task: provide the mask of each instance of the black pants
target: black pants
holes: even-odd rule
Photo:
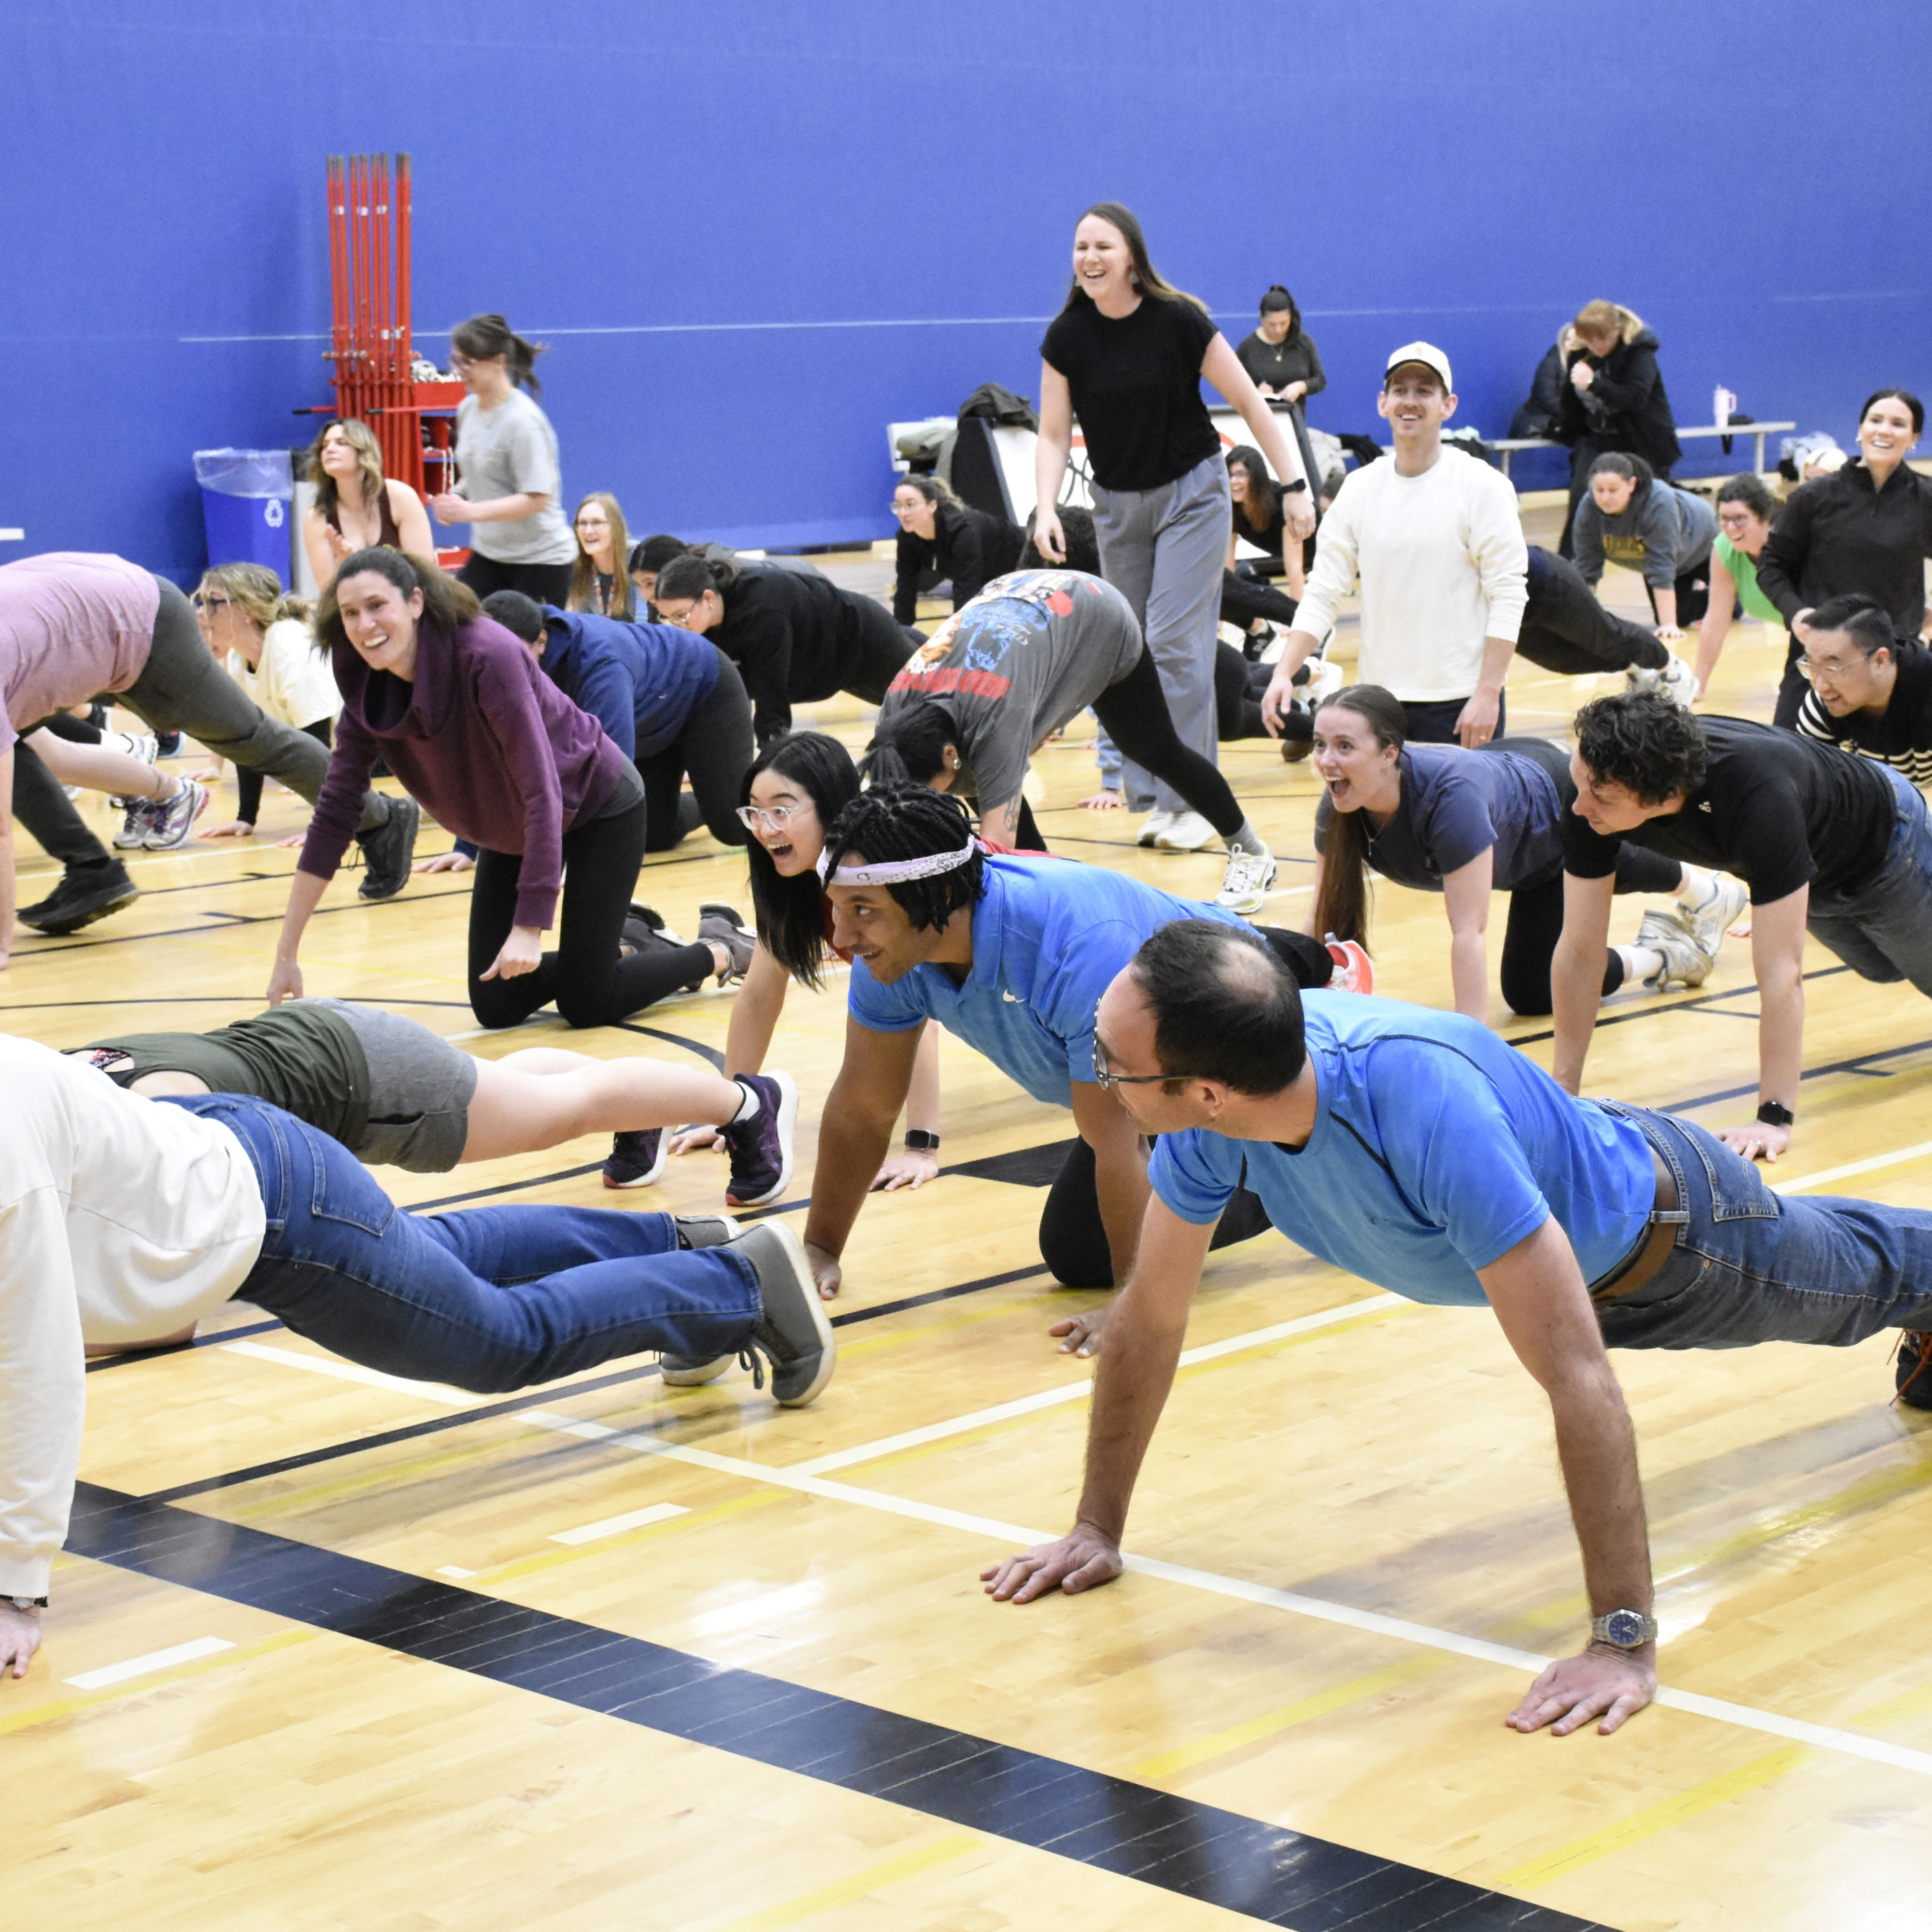
[[[1560,871],[1550,878],[1511,891],[1500,964],[1500,989],[1507,1006],[1520,1016],[1540,1016],[1553,1010],[1550,969],[1564,920],[1564,878]],[[1682,884],[1681,862],[1626,841],[1618,849],[1614,890],[1618,894],[1675,892]],[[1550,772],[1556,784],[1561,812],[1569,812],[1577,794],[1563,748],[1545,739],[1526,738],[1508,741],[1507,750],[1533,758]],[[1623,963],[1614,948],[1607,953],[1601,994],[1605,998],[1619,988],[1624,977]]]
[[[1220,620],[1250,631],[1258,620],[1292,626],[1298,608],[1296,602],[1274,585],[1235,569],[1223,573]]]
[[[32,729],[44,729],[71,742],[98,746],[104,741],[105,733],[100,727],[68,711],[60,711],[43,720]]]
[[[11,797],[13,816],[50,856],[58,860],[66,871],[88,868],[104,868],[116,862],[113,856],[86,825],[59,782],[23,739],[16,742]]]
[[[881,702],[889,685],[925,638],[922,632],[899,625],[886,608],[871,598],[854,596],[847,600],[855,626],[848,643],[839,688],[873,705]]]
[[[1677,626],[1686,629],[1700,621],[1708,609],[1708,559],[1678,575],[1674,583]],[[1655,590],[1646,586],[1654,619],[1658,615]]]
[[[257,822],[263,788],[263,778],[260,771],[237,766],[238,820],[253,826]],[[300,728],[327,749],[332,745],[333,720],[326,717]]]
[[[174,584],[159,578],[160,597],[149,655],[138,678],[116,698],[158,732],[178,730],[198,740],[214,755],[284,783],[313,806],[327,772],[331,754],[314,736],[268,717],[248,697],[202,643],[188,600]],[[365,791],[358,836],[386,823],[390,805],[381,794]]]
[[[1154,658],[1144,646],[1130,670],[1095,699],[1092,708],[1102,728],[1128,760],[1174,789],[1225,838],[1239,831],[1246,816],[1224,777],[1211,762],[1183,743],[1176,732]]]
[[[711,948],[697,944],[673,951],[620,954],[620,937],[645,846],[646,807],[641,800],[621,813],[578,824],[562,840],[565,875],[557,922],[558,946],[533,974],[508,979],[482,980],[512,928],[523,858],[483,848],[477,855],[469,930],[469,992],[473,1012],[481,1025],[494,1028],[513,1025],[554,1000],[561,1018],[575,1028],[610,1024],[690,985],[714,969]]]
[[[500,590],[515,590],[542,603],[563,608],[568,602],[574,566],[572,562],[554,564],[502,562],[473,552],[456,574],[481,600]]]
[[[1456,722],[1468,699],[1453,699],[1436,701],[1403,702],[1408,742],[1448,744],[1458,742]],[[1492,734],[1492,738],[1501,738],[1507,726],[1506,698],[1499,696],[1498,717]]]
[[[1635,667],[1660,670],[1668,661],[1668,651],[1650,630],[1606,609],[1580,572],[1569,560],[1538,549],[1532,559],[1529,598],[1516,645],[1517,654],[1541,668],[1561,675],[1592,675]]]
[[[1786,663],[1777,694],[1773,724],[1780,729],[1795,729],[1803,702],[1810,688],[1809,682],[1797,668],[1797,661],[1804,653],[1803,648],[1793,635],[1789,644]]]
[[[1039,1241],[1043,1261],[1059,1282],[1069,1287],[1111,1287],[1115,1284],[1112,1256],[1098,1204],[1094,1150],[1084,1139],[1076,1139],[1049,1190],[1040,1224]],[[1255,928],[1288,966],[1304,990],[1327,985],[1334,964],[1324,945],[1304,934],[1276,928],[1258,927]],[[1232,1198],[1210,1240],[1210,1248],[1216,1250],[1259,1234],[1270,1223],[1259,1198],[1243,1187]]]
[[[720,655],[718,676],[710,693],[694,709],[669,746],[639,760],[637,768],[646,788],[646,851],[668,850],[700,821],[722,844],[745,845],[749,836],[736,814],[744,795],[745,776],[755,755],[749,701],[737,668]],[[695,818],[686,811],[681,787],[688,772],[695,797]]]

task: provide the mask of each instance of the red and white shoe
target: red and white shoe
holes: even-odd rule
[[[1330,934],[1325,938],[1327,949],[1336,966],[1328,988],[1365,994],[1373,993],[1374,974],[1372,962],[1364,950],[1357,942],[1338,940]]]

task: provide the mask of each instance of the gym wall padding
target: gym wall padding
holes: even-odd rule
[[[666,6],[617,0],[346,0],[319,10],[235,0],[15,0],[0,16],[10,110],[0,124],[8,186],[0,388],[10,446],[0,525],[25,526],[27,549],[116,549],[179,579],[202,560],[193,449],[307,440],[294,406],[327,400],[326,154],[406,148],[415,163],[418,342],[440,362],[450,322],[488,308],[553,347],[541,366],[571,502],[594,488],[616,492],[634,528],[782,545],[873,538],[890,531],[886,422],[949,411],[984,380],[1035,394],[1040,329],[1064,295],[1073,221],[1090,200],[1122,199],[1142,214],[1162,271],[1204,298],[1237,340],[1274,279],[1301,298],[1331,376],[1312,419],[1335,431],[1367,430],[1384,351],[1420,334],[1451,352],[1466,421],[1499,435],[1562,320],[1599,294],[1634,307],[1654,327],[1680,420],[1705,422],[1720,380],[1753,412],[1850,436],[1857,401],[1881,383],[1927,388],[1932,260],[1923,117],[1932,74],[1922,0],[1871,0],[1852,8],[1634,0],[1608,13],[1525,0],[1327,0],[1203,10],[1155,0]]]

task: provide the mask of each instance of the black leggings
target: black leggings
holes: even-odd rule
[[[1560,870],[1553,877],[1511,890],[1500,964],[1500,989],[1505,1004],[1518,1016],[1541,1016],[1553,1010],[1550,970],[1565,916],[1564,879]],[[1681,862],[1625,840],[1618,850],[1614,890],[1618,894],[1675,892],[1682,884]],[[1577,796],[1564,749],[1546,739],[1524,738],[1504,741],[1499,748],[1532,758],[1549,771],[1557,787],[1560,813],[1568,814]],[[1624,974],[1622,959],[1613,947],[1607,952],[1601,994],[1606,998],[1621,987]]]
[[[187,597],[172,583],[158,578],[160,596],[151,649],[139,676],[115,700],[133,710],[157,733],[176,730],[198,740],[212,754],[285,783],[313,806],[328,769],[330,754],[312,736],[270,718],[248,696],[202,642]],[[381,794],[366,790],[357,834],[366,834],[386,823],[391,806]]]
[[[563,607],[568,603],[574,567],[572,562],[551,564],[503,562],[472,553],[456,574],[481,600],[501,590],[514,590],[530,596],[539,603]]]
[[[1635,667],[1662,670],[1670,655],[1652,631],[1606,610],[1573,563],[1532,546],[1528,580],[1529,594],[1516,645],[1517,656],[1558,675],[1592,675]]]
[[[484,849],[478,852],[472,887],[469,934],[469,989],[472,1011],[482,1026],[513,1026],[554,999],[560,1016],[573,1028],[608,1024],[698,981],[714,969],[714,956],[707,944],[621,955],[620,937],[644,849],[646,808],[641,800],[614,815],[579,824],[562,836],[565,874],[557,923],[558,946],[532,974],[508,979],[482,980],[514,925],[522,856]]]
[[[887,687],[924,640],[924,633],[898,624],[890,610],[872,598],[854,595],[848,598],[848,607],[855,619],[850,652],[843,666],[839,688],[875,706],[882,702]]]
[[[1153,656],[1144,646],[1130,670],[1095,699],[1092,707],[1101,727],[1127,759],[1175,790],[1225,838],[1239,831],[1246,816],[1226,779],[1211,762],[1183,743],[1175,730]]]
[[[720,654],[718,676],[710,693],[691,712],[671,744],[637,762],[646,794],[646,851],[668,850],[700,821],[722,844],[745,845],[749,836],[736,814],[744,795],[745,776],[755,755],[749,701],[737,668]],[[687,818],[681,788],[686,772],[690,774],[697,817]]]
[[[1112,1258],[1097,1198],[1095,1157],[1086,1141],[1076,1138],[1049,1191],[1038,1228],[1041,1257],[1058,1280],[1066,1287],[1105,1288],[1115,1285]],[[1306,935],[1276,928],[1257,926],[1256,929],[1287,965],[1304,990],[1328,985],[1334,964],[1324,945]],[[1216,1250],[1259,1234],[1270,1223],[1258,1197],[1243,1187],[1232,1196],[1211,1238],[1210,1248]]]
[[[50,856],[59,861],[66,872],[82,868],[105,868],[116,862],[114,856],[88,826],[58,780],[23,738],[15,743],[11,805],[14,817]]]
[[[1272,667],[1250,664],[1240,652],[1224,643],[1217,643],[1214,672],[1217,740],[1226,742],[1269,736],[1262,718],[1260,696],[1272,679]],[[1283,740],[1300,742],[1312,739],[1312,720],[1304,709],[1298,707],[1284,712]]]
[[[1245,632],[1252,628],[1257,621],[1264,620],[1284,625],[1293,624],[1298,607],[1295,601],[1273,585],[1232,569],[1223,572],[1220,616],[1222,622],[1236,625]]]
[[[263,787],[262,772],[244,766],[237,766],[238,820],[254,826],[258,819]],[[332,745],[333,720],[325,717],[300,728],[326,748]]]

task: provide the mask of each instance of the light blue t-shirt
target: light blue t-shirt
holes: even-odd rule
[[[1200,1226],[1216,1220],[1238,1184],[1258,1195],[1274,1226],[1310,1253],[1418,1302],[1482,1306],[1486,1299],[1476,1275],[1554,1216],[1568,1234],[1587,1282],[1609,1273],[1636,1243],[1654,1202],[1655,1172],[1648,1142],[1634,1123],[1565,1094],[1548,1074],[1480,1023],[1464,1016],[1358,994],[1304,993],[1308,1049],[1316,1071],[1318,1108],[1311,1137],[1298,1150],[1194,1129],[1160,1138],[1149,1174],[1156,1195],[1180,1218]]]
[[[941,967],[922,964],[890,987],[875,980],[862,959],[852,964],[848,1004],[851,1017],[869,1030],[907,1031],[931,1017],[986,1055],[1038,1100],[1070,1108],[1072,1082],[1092,1084],[1095,1010],[1108,986],[1153,932],[1178,919],[1212,919],[1249,928],[1238,916],[1210,904],[1181,900],[1126,875],[1068,860],[1029,855],[992,856],[985,862],[986,895],[972,910],[973,964],[964,985],[956,987]]]

